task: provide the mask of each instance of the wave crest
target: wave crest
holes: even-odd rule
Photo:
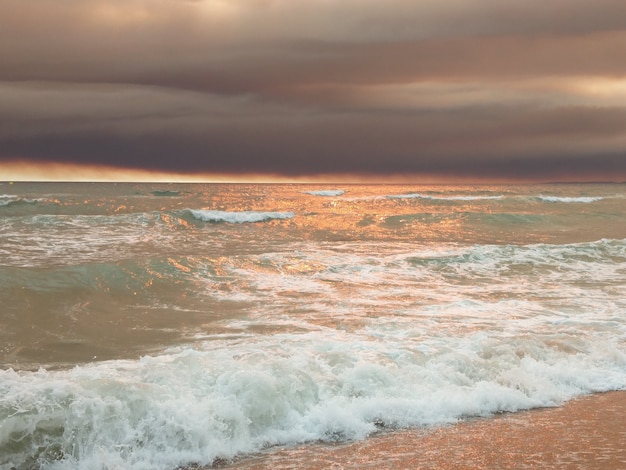
[[[568,197],[546,196],[541,195],[536,198],[543,202],[560,203],[591,203],[599,201],[605,199],[602,197]]]
[[[343,190],[337,189],[339,190],[322,190],[306,191],[303,193],[316,196],[325,196],[329,197],[336,196],[340,196],[342,195],[346,192]]]
[[[46,201],[40,198],[31,199],[20,197],[16,195],[2,194],[0,196],[0,207],[6,207],[14,205],[29,204],[35,204]]]
[[[417,193],[408,193],[410,194],[388,195],[387,198],[392,199],[426,199],[430,200],[451,201],[464,201],[487,200],[497,200],[505,198],[501,195],[493,196],[434,196],[425,194]]]
[[[239,224],[244,223],[250,223],[263,222],[276,219],[279,220],[292,218],[296,215],[292,212],[273,212],[251,211],[241,211],[237,212],[214,210],[200,210],[188,209],[188,212],[195,218],[204,222],[223,223],[235,223]]]

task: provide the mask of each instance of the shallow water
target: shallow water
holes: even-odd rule
[[[382,432],[364,441],[331,444],[323,443],[267,450],[255,456],[217,464],[220,469],[235,468],[245,470],[278,469],[433,469],[449,470],[456,469],[529,469],[536,468],[606,470],[626,467],[626,432],[623,425],[626,414],[626,392],[614,392],[589,396],[574,400],[561,407],[539,409],[511,414],[503,413],[489,419],[481,418],[466,419],[458,424],[425,429]]]
[[[191,463],[205,464],[277,445],[365,438],[380,429],[440,426],[462,418],[559,404],[585,393],[626,389],[626,185],[461,186],[353,185],[215,185],[7,183],[0,185],[0,457],[0,468],[170,468]]]

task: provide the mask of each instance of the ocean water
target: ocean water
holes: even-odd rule
[[[562,404],[588,393],[626,389],[626,185],[574,184],[507,186],[14,183],[0,183],[0,469],[163,469],[226,460],[276,446],[362,439],[385,430],[435,427],[467,418]]]

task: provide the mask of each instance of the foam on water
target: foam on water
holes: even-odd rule
[[[388,195],[387,197],[391,199],[425,199],[430,200],[453,201],[469,201],[492,200],[497,200],[505,198],[503,195],[489,196],[469,196],[471,195],[463,196],[436,196],[418,193],[409,193],[411,194]]]
[[[240,223],[251,223],[268,221],[274,219],[290,219],[296,215],[292,212],[274,212],[252,211],[241,211],[237,212],[214,210],[199,210],[187,209],[196,219],[206,222],[213,222],[217,223],[221,222],[242,224]]]
[[[116,361],[82,366],[68,371],[0,372],[0,415],[3,425],[0,435],[0,464],[5,468],[29,465],[45,468],[101,469],[105,468],[170,469],[190,463],[209,464],[216,458],[228,458],[272,445],[320,440],[359,439],[383,427],[421,426],[448,423],[469,416],[484,416],[497,412],[556,405],[583,393],[626,388],[626,356],[617,343],[592,336],[562,338],[559,345],[554,339],[504,335],[500,338],[477,333],[460,338],[437,337],[425,348],[420,336],[377,337],[366,332],[352,333],[325,331],[232,341],[217,340],[137,361]]]
[[[329,196],[327,197],[340,196],[346,193],[345,192],[344,190],[337,189],[339,190],[325,190],[307,191],[303,192],[306,194],[318,196]]]
[[[0,194],[0,205],[5,205],[19,198],[18,197],[17,195],[4,194]]]
[[[39,198],[24,198],[16,195],[2,194],[0,196],[0,207],[7,207],[15,205],[24,204],[36,204],[41,202],[45,202],[45,199]]]
[[[491,195],[487,196],[483,195],[442,196],[438,195],[433,195],[418,193],[410,193],[406,194],[387,195],[387,198],[394,199],[420,199],[436,201],[488,201],[508,199],[514,200],[518,199],[526,199],[526,196],[514,195]],[[530,198],[539,201],[553,203],[591,203],[601,201],[606,197],[576,196],[578,197],[560,196],[554,196],[540,195]]]
[[[3,242],[0,246],[0,253],[4,263],[19,266],[35,266],[55,261],[61,264],[76,264],[82,261],[91,262],[98,260],[112,261],[129,256],[134,247],[168,242],[169,238],[156,227],[160,217],[160,213],[136,213],[113,215],[65,215],[43,214],[6,218],[0,225],[0,236]]]
[[[199,336],[193,344],[139,359],[86,364],[69,370],[26,372],[0,371],[0,467],[172,469],[190,463],[206,464],[273,445],[322,440],[359,439],[384,427],[431,426],[467,417],[553,405],[586,393],[626,388],[626,337],[624,281],[626,262],[626,240],[601,240],[587,244],[502,246],[492,245],[415,247],[410,244],[375,245],[357,244],[297,245],[293,250],[230,258],[195,260],[196,269],[175,271],[208,286],[203,295],[244,296],[256,310],[241,318],[227,320],[220,334]],[[274,334],[252,334],[257,326],[273,327]],[[228,284],[228,290],[216,288],[221,281]],[[153,265],[162,274],[166,268]]]
[[[381,316],[400,316],[409,319],[409,329],[412,317],[431,314],[434,307],[449,317],[471,315],[482,307],[489,308],[479,316],[497,324],[506,311],[517,317],[526,316],[536,322],[538,311],[548,314],[563,309],[594,314],[598,307],[617,314],[626,304],[611,299],[623,289],[623,279],[626,262],[626,244],[619,240],[603,240],[598,242],[571,245],[487,246],[461,247],[453,245],[417,250],[409,245],[349,244],[331,249],[318,247],[313,251],[300,247],[290,252],[252,256],[245,263],[240,260],[223,260],[218,269],[237,281],[229,281],[228,289],[211,290],[223,299],[255,301],[262,305],[272,304],[278,309],[306,311],[312,324],[323,324],[329,312],[346,321],[375,312]],[[444,310],[456,302],[474,301],[472,309]],[[509,309],[502,311],[505,299],[525,304],[508,304]],[[466,323],[452,323],[448,328],[472,327]],[[427,324],[419,325],[426,333],[430,331]],[[271,322],[273,311],[263,320]],[[501,299],[494,306],[491,299]],[[378,255],[370,256],[375,249]]]
[[[603,200],[603,197],[567,197],[547,196],[539,195],[538,199],[545,202],[558,203],[591,203]]]

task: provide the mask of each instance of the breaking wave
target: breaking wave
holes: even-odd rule
[[[387,198],[394,199],[426,199],[430,200],[453,201],[465,201],[488,200],[497,200],[505,198],[503,195],[491,196],[436,196],[418,193],[409,193],[411,194],[387,195]]]
[[[46,202],[46,200],[39,198],[30,199],[28,198],[23,198],[15,195],[1,194],[0,197],[0,207],[7,206],[19,205],[24,204],[35,204],[43,202]]]
[[[316,196],[329,196],[327,197],[340,196],[346,193],[345,192],[344,190],[318,190],[314,191],[306,191],[303,193]]]
[[[541,195],[537,197],[540,201],[554,203],[591,203],[603,200],[603,197],[567,197],[545,196]]]
[[[245,223],[252,223],[269,221],[275,219],[277,220],[290,219],[296,215],[292,212],[272,212],[250,211],[241,211],[237,212],[213,210],[198,210],[188,209],[188,212],[195,218],[204,222],[223,223],[234,223],[238,224]]]
[[[515,200],[520,200],[529,199],[537,201],[552,203],[591,203],[603,200],[606,198],[598,196],[596,197],[588,196],[574,197],[541,195],[532,197],[508,195],[509,196],[501,195],[486,196],[482,195],[460,196],[441,196],[418,193],[408,193],[410,194],[387,195],[386,197],[390,199],[421,199],[435,201],[481,201],[510,199]]]
[[[216,340],[193,349],[186,348],[136,361],[112,361],[61,371],[16,372],[12,370],[0,371],[1,406],[0,463],[7,468],[14,466],[59,469],[137,468],[170,470],[183,465],[209,465],[217,459],[227,459],[274,445],[364,438],[381,427],[394,428],[451,423],[468,416],[486,416],[499,412],[557,405],[570,398],[585,393],[626,387],[625,356],[616,345],[581,339],[497,338],[479,334],[449,342],[443,338],[425,345],[418,336],[403,343],[386,338],[329,331],[297,335],[285,335],[242,342]],[[19,456],[30,455],[27,463]]]

